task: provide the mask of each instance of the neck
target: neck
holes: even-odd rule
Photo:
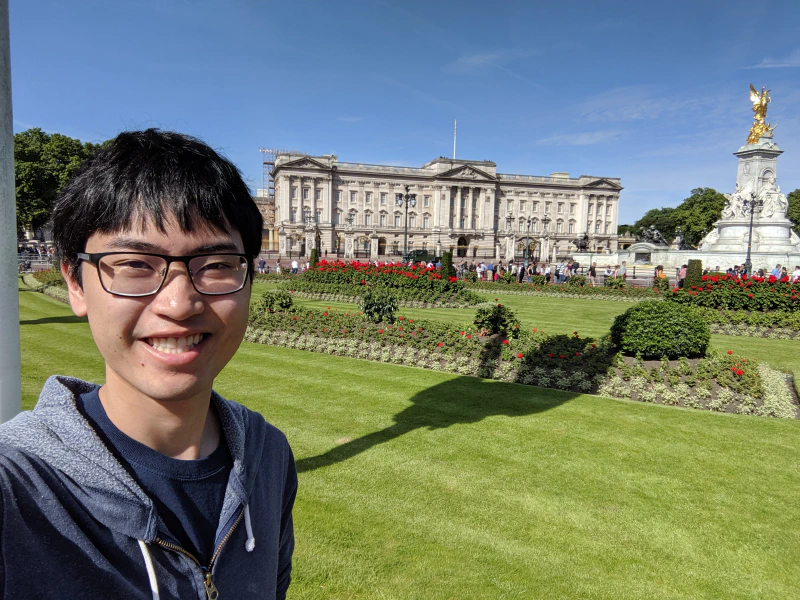
[[[217,447],[220,441],[220,427],[216,411],[211,409],[211,389],[187,398],[161,400],[149,397],[134,389],[114,373],[107,369],[106,383],[99,391],[100,401],[109,419],[121,431],[133,439],[168,457],[184,460],[195,460],[209,456]]]

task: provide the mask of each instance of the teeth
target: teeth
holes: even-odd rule
[[[147,342],[158,351],[170,354],[180,354],[191,349],[202,341],[204,335],[199,333],[192,335],[178,338],[174,337],[164,338],[148,338]]]

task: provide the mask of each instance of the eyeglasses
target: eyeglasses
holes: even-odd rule
[[[77,257],[96,266],[101,285],[105,291],[113,295],[129,297],[141,297],[156,294],[164,284],[170,265],[174,262],[179,262],[185,265],[191,282],[196,291],[203,295],[217,296],[235,293],[244,288],[250,268],[246,255],[230,253],[206,254],[186,256],[172,256],[147,253],[125,252],[107,252],[105,253],[78,253]]]

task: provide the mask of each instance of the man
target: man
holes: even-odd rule
[[[622,261],[621,265],[617,273],[618,277],[622,277],[623,281],[627,279],[627,270],[626,261]]]
[[[260,257],[258,261],[258,271],[261,275],[265,273],[266,262],[264,258]]]
[[[293,275],[296,275],[298,272],[299,265],[297,260],[292,260],[291,265],[291,271]]]
[[[771,275],[776,277],[776,278],[780,279],[781,275],[781,264],[777,264],[775,268],[772,270]]]
[[[596,284],[597,273],[596,272],[596,262],[592,262],[590,267],[588,271],[588,279],[590,287],[594,287]]]
[[[284,599],[289,584],[294,543],[292,513],[297,481],[293,457],[285,436],[256,413],[213,392],[212,382],[240,346],[247,325],[253,262],[260,249],[262,219],[236,167],[195,138],[154,130],[122,133],[86,164],[64,189],[53,211],[53,235],[74,313],[87,316],[94,340],[105,362],[105,383],[101,386],[61,375],[48,378],[34,411],[25,412],[0,427],[0,589],[4,598],[257,598]]]

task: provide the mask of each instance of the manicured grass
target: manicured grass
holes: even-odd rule
[[[630,599],[685,599],[792,598],[800,596],[797,566],[800,556],[800,468],[800,422],[727,415],[613,400],[245,343],[217,381],[217,390],[250,406],[287,433],[299,465],[300,486],[295,513],[297,545],[290,598],[307,599]],[[25,405],[30,406],[46,375],[57,372],[102,379],[102,365],[85,323],[69,321],[69,308],[36,293],[20,292]],[[559,299],[560,323],[580,320],[588,301]],[[750,340],[764,343],[763,352],[779,355],[788,349],[774,350],[775,340]]]

